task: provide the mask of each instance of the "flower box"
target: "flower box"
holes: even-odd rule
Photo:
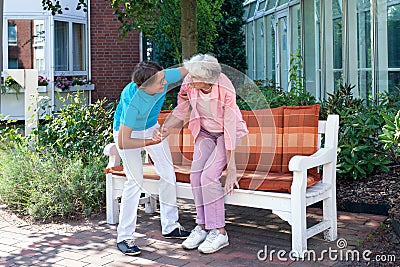
[[[39,93],[43,93],[47,91],[47,86],[38,86],[38,91]]]
[[[58,92],[67,92],[84,91],[91,91],[95,89],[95,85],[93,84],[89,84],[85,85],[81,85],[69,86],[69,88],[65,90],[60,89],[62,88],[55,87],[55,91]]]
[[[5,87],[5,90],[2,91],[2,93],[9,94],[22,94],[26,91],[25,90],[24,88],[20,88],[17,93],[17,91],[16,91],[12,88]]]

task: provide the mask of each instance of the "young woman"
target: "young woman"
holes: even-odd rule
[[[137,211],[140,195],[142,191],[143,174],[141,150],[145,149],[150,155],[154,162],[157,173],[160,177],[159,185],[160,211],[162,233],[165,238],[186,238],[190,233],[184,230],[178,222],[178,210],[176,202],[176,181],[174,169],[172,163],[172,159],[167,140],[152,140],[153,131],[159,127],[157,121],[165,96],[168,84],[176,82],[186,76],[187,70],[183,68],[179,68],[163,70],[160,66],[153,62],[142,62],[136,65],[133,74],[133,81],[126,86],[121,94],[121,98],[114,115],[113,134],[120,155],[123,161],[127,181],[124,185],[121,202],[117,241],[117,246],[125,255],[139,255],[141,251],[135,244],[133,235],[136,227]]]

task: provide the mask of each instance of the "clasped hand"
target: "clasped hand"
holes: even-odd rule
[[[169,133],[168,129],[162,126],[161,127],[154,130],[153,133],[152,140],[156,142],[160,142],[164,139],[169,135]]]

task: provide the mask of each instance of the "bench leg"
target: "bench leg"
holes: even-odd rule
[[[336,193],[336,184],[335,179],[336,181],[335,175],[336,169],[333,164],[328,164],[324,167],[324,171],[327,175],[326,180],[331,183],[331,189],[329,193],[329,197],[323,200],[323,222],[329,222],[329,229],[324,232],[324,238],[327,240],[332,241],[337,239],[337,216]]]
[[[145,193],[146,200],[145,205],[145,212],[148,213],[155,213],[157,209],[157,203],[158,195],[150,194]]]
[[[307,249],[306,212],[305,183],[302,183],[302,181],[306,181],[306,174],[302,172],[294,172],[293,182],[291,196],[292,194],[291,203],[291,215],[292,243],[292,256],[302,258],[304,257],[304,253]],[[296,184],[300,182],[302,184]],[[295,188],[298,190],[293,190]]]
[[[333,192],[334,196],[331,196],[323,201],[323,221],[328,221],[330,226],[329,229],[324,232],[324,237],[326,240],[333,241],[337,239],[337,217],[336,200],[336,196]]]
[[[113,198],[113,191],[114,191],[112,174],[106,174],[106,222],[109,224],[114,224],[118,223],[119,208],[118,201],[118,200]]]

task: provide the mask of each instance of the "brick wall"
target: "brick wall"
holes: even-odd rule
[[[18,46],[8,46],[8,50],[9,58],[18,59],[18,69],[30,69],[34,68],[33,61],[33,38],[32,40],[33,32],[33,20],[9,20],[8,25],[16,25],[17,35],[17,40]]]
[[[121,40],[118,39],[120,23],[110,7],[110,0],[92,0],[90,13],[91,49],[91,61],[92,81],[95,85],[95,89],[92,93],[92,102],[105,97],[110,101],[119,99],[120,94],[125,85],[131,81],[131,76],[133,68],[139,61],[139,34],[135,32],[130,33],[125,39]]]

